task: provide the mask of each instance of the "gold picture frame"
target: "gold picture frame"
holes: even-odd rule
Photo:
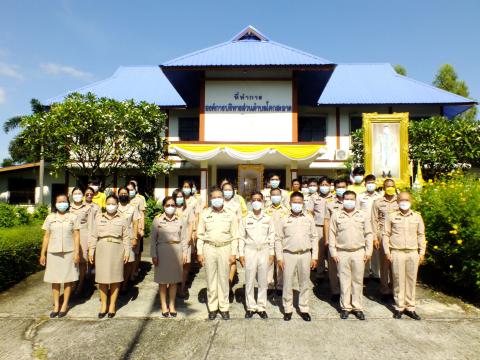
[[[258,191],[262,190],[263,181],[264,165],[260,164],[242,164],[238,166],[238,192],[247,200],[249,200],[252,191],[256,190]]]
[[[408,148],[409,144],[408,139],[409,112],[403,113],[384,114],[372,113],[363,113],[364,147],[364,161],[366,174],[374,174],[377,178],[377,180],[380,184],[386,178],[392,178],[396,183],[397,187],[410,187],[410,178],[408,154]]]

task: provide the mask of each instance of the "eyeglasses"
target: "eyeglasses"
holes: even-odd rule
[[[93,194],[89,193],[84,195],[87,197],[92,197],[95,195]]]
[[[165,208],[170,207],[175,207],[175,205],[171,204],[167,204],[166,203]]]

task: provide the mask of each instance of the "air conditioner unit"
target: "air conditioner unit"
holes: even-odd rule
[[[335,160],[340,161],[346,161],[348,157],[348,150],[338,149],[336,149],[335,154]]]

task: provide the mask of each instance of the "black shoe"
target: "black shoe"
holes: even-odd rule
[[[209,311],[208,318],[210,320],[215,320],[217,315],[217,312],[215,311],[211,311],[210,313]]]
[[[421,318],[415,311],[405,310],[404,313],[405,314],[411,318],[418,321],[419,320],[421,320]]]
[[[98,314],[98,318],[101,319],[102,319],[106,316],[107,312],[99,312]]]
[[[310,317],[309,313],[305,312],[300,312],[300,315],[303,320],[308,322],[311,321],[311,315]]]
[[[258,315],[263,319],[267,319],[268,317],[267,313],[264,311],[260,311],[262,312],[258,312]]]
[[[116,313],[110,313],[109,311],[108,316],[108,318],[111,319],[115,317]]]
[[[245,314],[245,318],[248,319],[252,318],[254,314],[254,312],[249,310],[247,310]]]
[[[363,312],[361,311],[355,311],[354,313],[355,317],[359,320],[365,320],[365,316]]]
[[[286,321],[290,321],[292,316],[292,313],[285,313],[284,316],[283,320],[284,319]]]
[[[170,312],[170,316],[174,318],[177,317],[177,312]]]
[[[223,311],[225,312],[220,311],[220,314],[223,320],[230,320],[230,316],[228,311]]]
[[[340,299],[340,295],[339,294],[335,294],[331,296],[331,302],[335,303],[339,302]]]
[[[49,318],[54,318],[58,316],[59,314],[59,312],[52,311],[49,316],[51,317]]]
[[[402,312],[397,310],[395,310],[393,316],[394,319],[401,319],[402,315]]]
[[[168,311],[166,312],[162,312],[162,316],[165,318],[168,318],[170,314]]]
[[[281,289],[277,289],[275,292],[276,296],[278,297],[282,297],[283,295],[283,291]]]
[[[68,311],[62,312],[61,310],[58,314],[58,318],[62,318],[66,316],[67,312]]]
[[[341,319],[347,319],[349,316],[349,312],[345,310],[342,310],[340,316]]]
[[[391,300],[391,295],[389,294],[382,294],[381,297],[381,301],[384,303],[389,303]]]

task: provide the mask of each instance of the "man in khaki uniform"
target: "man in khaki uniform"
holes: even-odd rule
[[[303,211],[303,194],[296,192],[290,196],[290,202],[291,210],[290,214],[281,220],[275,243],[275,251],[278,265],[283,271],[283,294],[282,299],[284,310],[284,320],[288,322],[291,318],[293,310],[293,278],[296,271],[299,285],[299,308],[302,319],[306,321],[311,321],[308,304],[310,293],[309,283],[310,273],[310,269],[316,268],[318,256],[318,238],[313,217]]]
[[[348,190],[344,194],[343,208],[333,213],[330,220],[329,239],[329,252],[337,264],[339,273],[341,292],[340,300],[341,312],[341,319],[347,319],[350,312],[353,312],[356,317],[360,320],[365,320],[362,303],[363,295],[363,279],[365,263],[370,259],[372,252],[372,231],[370,217],[362,210],[356,209],[356,195],[354,191]]]
[[[305,208],[313,215],[319,238],[319,255],[317,267],[317,276],[320,280],[324,278],[326,255],[326,250],[324,232],[325,213],[327,212],[326,204],[328,200],[333,201],[333,196],[330,192],[330,179],[323,177],[319,179],[320,191],[311,195],[309,200]]]
[[[374,249],[379,249],[380,253],[380,290],[382,301],[387,302],[392,296],[392,282],[391,265],[387,258],[381,243],[384,229],[385,220],[388,215],[398,210],[398,206],[396,194],[395,182],[391,179],[386,179],[383,184],[384,192],[384,196],[381,198],[374,201],[372,208],[371,218],[372,222],[373,238],[373,243]]]
[[[412,200],[410,194],[406,192],[401,192],[398,197],[399,210],[389,214],[385,222],[385,229],[383,239],[383,247],[387,258],[392,264],[393,281],[395,306],[394,318],[400,319],[403,313],[416,320],[421,319],[415,311],[415,294],[417,273],[419,264],[423,264],[426,249],[425,232],[425,227],[422,217],[419,213],[415,212],[410,209]]]
[[[207,290],[209,319],[214,321],[218,310],[224,320],[229,320],[229,274],[231,264],[235,263],[238,250],[239,231],[238,226],[238,220],[235,215],[223,207],[224,202],[223,193],[220,188],[214,188],[211,192],[211,202],[212,206],[201,213],[198,228],[197,253],[198,260],[201,265],[205,265],[207,280]]]
[[[280,188],[280,176],[276,174],[274,174],[270,176],[269,182],[270,188],[265,188],[267,189],[262,190],[262,194],[264,197],[265,206],[267,207],[271,205],[272,202],[270,197],[271,195],[271,190],[275,189],[279,189],[281,192],[283,205],[288,206],[289,200],[289,195],[288,191]]]
[[[273,219],[262,210],[263,206],[263,195],[259,192],[254,192],[251,197],[252,205],[252,211],[248,213],[246,217],[241,220],[240,227],[239,254],[240,258],[240,262],[245,269],[245,294],[247,311],[244,318],[251,318],[256,311],[262,319],[268,318],[266,311],[268,282],[267,277],[269,265],[273,263],[274,257],[274,247],[275,235]],[[258,283],[258,290],[257,301],[255,301],[254,292],[256,278]]]

